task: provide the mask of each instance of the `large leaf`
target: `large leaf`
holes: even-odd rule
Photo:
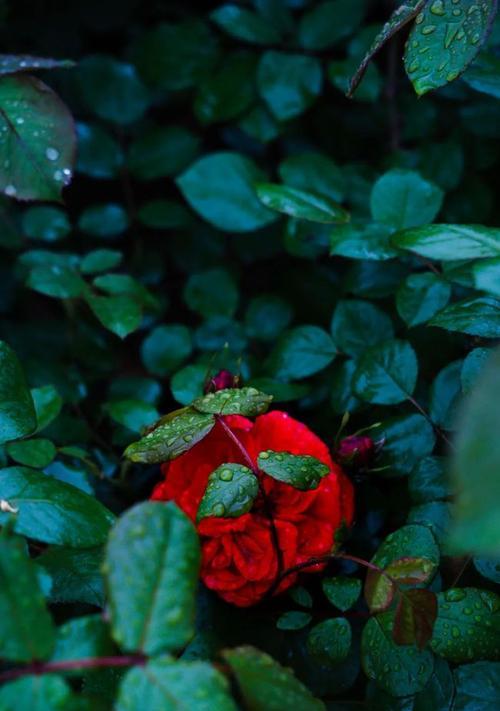
[[[39,80],[28,76],[7,76],[0,79],[0,128],[4,134],[0,147],[0,190],[9,196],[22,200],[59,200],[63,187],[69,183],[72,175],[75,149],[75,130],[71,115],[66,107],[52,90]]]
[[[496,351],[486,366],[464,407],[460,418],[452,467],[453,478],[458,494],[454,510],[455,525],[452,534],[453,544],[462,551],[486,555],[500,555],[500,519],[499,515],[500,483],[497,473],[500,466],[500,440],[498,436],[500,421],[497,404],[500,397],[500,380],[498,376],[500,365],[500,352]]]
[[[471,298],[452,304],[440,312],[430,321],[429,325],[437,326],[450,331],[455,331],[484,338],[500,338],[500,301],[490,297]]]
[[[207,154],[193,164],[177,179],[177,183],[184,196],[194,210],[214,226],[224,231],[247,232],[263,227],[277,219],[277,215],[263,206],[255,194],[254,185],[265,177],[252,160],[238,153],[230,152]]]
[[[422,95],[431,90],[436,89],[456,79],[475,58],[490,32],[497,8],[497,0],[484,0],[480,2],[473,0],[429,0],[417,17],[407,42],[405,54],[405,68],[418,95]]]
[[[372,347],[365,352],[359,362],[354,378],[354,387],[356,392],[363,400],[373,403],[390,405],[402,402],[413,394],[417,379],[418,369],[417,358],[413,349],[407,341],[391,340]]]
[[[43,542],[79,548],[84,548],[98,545],[104,542],[114,518],[113,514],[94,498],[75,487],[38,471],[21,467],[13,467],[0,470],[0,499],[6,500],[19,511],[15,514],[15,532]],[[9,514],[0,512],[0,524],[5,523]]]
[[[225,517],[238,517],[250,510],[259,490],[259,483],[257,477],[249,468],[239,464],[230,463],[219,466],[209,477],[207,487],[198,509],[197,520],[210,516]]]
[[[496,228],[485,227],[481,225],[469,225],[435,224],[398,232],[393,238],[393,242],[400,248],[409,250],[426,257],[438,260],[472,259],[486,257],[500,256],[500,230]]]
[[[258,467],[268,475],[277,480],[283,482],[303,491],[317,488],[319,486],[321,479],[329,473],[329,467],[313,456],[303,455],[294,455],[287,452],[278,452],[270,450],[265,450],[258,455]]]
[[[49,583],[48,599],[55,603],[67,603],[78,602],[104,608],[105,595],[101,568],[103,553],[102,548],[73,549],[68,547],[52,546],[37,558],[36,562],[41,568]]]
[[[149,655],[182,648],[188,642],[194,631],[195,592],[197,587],[199,558],[199,542],[194,526],[184,514],[173,504],[147,502],[138,505],[128,511],[117,523],[110,534],[105,561],[112,629],[115,640],[126,650],[141,651]]]
[[[441,207],[443,196],[442,190],[416,172],[407,170],[393,169],[380,177],[373,186],[370,200],[372,216],[377,222],[388,225],[394,229],[400,230],[419,226],[433,221]]]
[[[35,565],[28,556],[25,543],[19,539],[2,539],[0,543],[0,657],[7,660],[18,661],[40,660],[48,658],[52,652],[55,640],[55,630],[50,615],[47,610],[43,596],[38,584]]]
[[[500,598],[493,592],[471,588],[453,588],[438,594],[438,615],[434,630],[431,646],[434,652],[452,662],[459,663],[481,659],[500,659]]]
[[[161,423],[151,432],[138,441],[128,446],[125,452],[125,456],[134,462],[157,463],[173,459],[190,449],[205,437],[211,431],[215,424],[214,415],[201,413],[189,409],[166,421]]]
[[[454,673],[456,692],[453,705],[454,711],[497,711],[500,705],[500,663],[486,662],[477,662],[477,663],[463,665],[456,669]]]
[[[283,667],[266,654],[251,647],[240,647],[232,650],[226,650],[223,654],[224,658],[229,665],[236,678],[243,698],[247,707],[256,711],[289,711],[292,707],[304,711],[324,711],[325,707],[321,701],[313,697],[310,692],[301,682],[297,680],[292,671]]]
[[[31,433],[36,429],[37,421],[32,396],[28,388],[22,367],[14,351],[4,342],[0,340],[0,444],[5,442],[23,437]]]
[[[208,663],[199,661],[176,661],[164,656],[150,661],[143,667],[137,667],[129,671],[121,683],[115,708],[118,711],[179,711],[183,709],[191,711],[236,711],[237,708],[229,693],[229,685],[226,677]]]

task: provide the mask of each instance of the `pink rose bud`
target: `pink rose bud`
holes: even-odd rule
[[[335,456],[336,460],[341,464],[348,466],[352,466],[361,469],[365,469],[371,466],[379,449],[378,444],[368,436],[352,435],[341,440],[336,451]]]
[[[205,392],[214,392],[225,389],[240,387],[240,377],[237,375],[233,375],[229,370],[222,370],[208,381],[205,387]]]

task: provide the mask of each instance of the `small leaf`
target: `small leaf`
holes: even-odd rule
[[[274,51],[267,51],[262,54],[257,73],[257,82],[259,93],[276,119],[280,121],[287,121],[298,116],[308,109],[320,93],[322,86],[322,67],[318,59],[300,54],[296,54]]]
[[[426,322],[447,305],[451,294],[451,285],[438,276],[430,272],[410,275],[400,287],[396,295],[396,305],[399,314],[410,328]]]
[[[50,88],[34,77],[18,75],[0,78],[0,126],[4,133],[0,151],[0,190],[8,196],[23,200],[60,200],[62,188],[70,182],[73,169],[75,146],[75,131],[72,117],[67,108]]]
[[[455,669],[454,676],[456,691],[454,695],[453,705],[454,711],[496,711],[500,706],[500,663],[486,662],[479,662],[472,664],[466,664]]]
[[[348,224],[336,226],[330,233],[330,255],[337,255],[354,259],[384,261],[398,256],[398,251],[391,243],[390,238],[393,231],[389,225],[381,224],[372,221],[368,223],[356,221]]]
[[[76,270],[71,268],[57,265],[49,265],[45,266],[38,266],[31,270],[25,285],[38,292],[51,297],[65,299],[74,298],[82,295],[86,288],[86,284]]]
[[[456,260],[458,255],[461,259],[470,259],[500,256],[500,232],[498,228],[485,227],[481,225],[468,225],[436,224],[400,231],[393,236],[392,241],[397,247],[411,251],[431,259],[449,261]]]
[[[206,490],[199,507],[197,515],[197,521],[209,516],[224,517],[238,517],[250,510],[259,490],[258,480],[254,473],[247,467],[237,464],[229,463],[222,465],[210,474]]]
[[[223,657],[230,667],[236,679],[246,706],[250,709],[266,709],[270,711],[289,711],[293,707],[301,711],[324,711],[325,707],[322,701],[314,698],[309,690],[297,679],[292,671],[280,665],[268,655],[252,647],[241,647],[223,652]]]
[[[401,230],[422,225],[433,221],[441,208],[443,197],[442,190],[415,171],[397,169],[393,169],[381,176],[373,186],[370,201],[372,215],[375,221],[388,225],[396,230]]]
[[[429,325],[439,327],[451,331],[455,331],[484,338],[500,338],[500,301],[490,297],[477,297],[468,299],[452,304],[440,312],[430,321]]]
[[[496,297],[500,298],[500,257],[497,258],[485,259],[478,262],[473,266],[474,277],[474,281],[476,289],[486,292]]]
[[[392,578],[401,584],[408,585],[414,585],[426,583],[431,577],[436,569],[436,565],[435,561],[424,558],[410,557],[403,557],[392,562],[385,568],[385,572]]]
[[[412,395],[416,385],[418,370],[418,364],[416,355],[412,347],[408,342],[399,340],[392,340],[376,345],[365,351],[359,362],[353,381],[356,394],[364,400],[372,403],[389,405],[401,403]]]
[[[256,192],[259,199],[266,207],[295,218],[317,223],[323,223],[327,224],[347,222],[349,218],[349,214],[330,198],[308,191],[284,185],[265,183],[261,183],[256,185]]]
[[[309,613],[301,611],[290,611],[282,614],[278,619],[276,625],[277,629],[288,631],[296,631],[304,628],[312,621],[312,615]]]
[[[55,629],[37,581],[35,565],[28,556],[25,543],[19,539],[2,539],[0,543],[0,657],[7,660],[23,662],[47,659],[52,652],[55,641]]]
[[[240,389],[237,388],[220,390],[214,393],[209,393],[195,400],[192,406],[200,412],[204,413],[220,415],[231,415],[236,414],[248,417],[254,417],[266,412],[273,398],[267,394],[263,393],[252,387],[244,387]]]
[[[35,408],[38,426],[37,427],[37,432],[44,430],[59,414],[61,410],[63,402],[61,397],[54,386],[50,385],[32,389],[31,392]]]
[[[359,356],[369,347],[393,337],[394,329],[390,317],[381,309],[366,300],[338,300],[332,319],[331,328],[334,341],[341,351],[353,357]]]
[[[111,621],[114,639],[126,650],[143,652],[149,655],[182,648],[189,640],[193,633],[195,595],[198,578],[199,556],[198,536],[192,523],[174,504],[146,502],[137,505],[120,518],[110,535],[106,553],[105,566],[108,587]]]
[[[429,0],[417,16],[407,41],[404,60],[407,73],[418,95],[422,95],[431,90],[441,87],[454,80],[466,69],[476,56],[489,35],[497,9],[497,0],[486,0],[480,3],[473,0],[460,0],[452,3],[447,0]]]
[[[0,690],[0,708],[4,711],[19,711],[23,708],[30,711],[65,711],[70,708],[76,709],[77,698],[72,695],[71,688],[64,679],[53,674],[44,674],[42,675],[30,675],[2,686]]]
[[[57,453],[56,447],[50,440],[41,438],[31,439],[8,443],[6,447],[7,454],[17,463],[23,465],[36,468],[44,468],[53,461]]]
[[[228,682],[226,677],[205,661],[177,661],[167,657],[159,657],[150,661],[144,666],[138,666],[128,671],[121,683],[115,707],[116,711],[172,711],[185,708],[191,711],[208,711],[212,709],[219,711],[237,711],[237,707],[230,695]]]
[[[142,320],[142,310],[141,306],[135,299],[128,295],[104,296],[97,296],[87,291],[84,298],[94,314],[103,326],[122,339],[139,328]]]
[[[322,478],[328,475],[329,471],[329,467],[313,456],[305,455],[294,455],[287,452],[278,452],[271,450],[267,450],[259,453],[257,462],[259,469],[275,479],[290,485],[300,490],[305,491],[317,488]]]
[[[227,33],[235,38],[255,44],[273,44],[279,41],[279,34],[271,24],[258,14],[238,5],[229,3],[220,6],[213,11],[210,16],[211,20]]]
[[[103,608],[105,601],[104,586],[101,571],[102,557],[102,548],[75,549],[57,546],[52,546],[36,559],[37,564],[49,578],[50,588],[48,599],[55,603],[66,603],[79,602]]]
[[[0,444],[29,435],[36,429],[37,423],[33,400],[27,385],[22,367],[15,353],[5,341],[0,341]]]
[[[356,578],[351,578],[339,576],[334,578],[323,578],[322,583],[323,591],[331,604],[344,612],[348,610],[355,604],[359,597],[361,592],[362,584],[360,580]]]
[[[203,439],[212,429],[216,423],[213,415],[200,413],[188,409],[167,422],[158,425],[155,429],[140,440],[128,446],[124,455],[133,462],[158,463],[173,459],[190,449]]]
[[[270,370],[277,379],[292,380],[304,378],[314,374],[326,368],[334,359],[336,352],[335,346],[330,336],[325,330],[313,325],[304,325],[286,331],[280,338],[270,357]]]
[[[398,603],[395,614],[393,632],[393,638],[397,645],[410,645],[415,644],[420,650],[424,649],[432,637],[434,627],[437,616],[438,606],[436,593],[423,589],[414,589],[401,594]]]
[[[55,649],[50,662],[77,660],[112,655],[115,650],[114,645],[111,639],[108,625],[101,614],[94,614],[68,620],[58,628]],[[74,666],[76,672],[78,675],[78,667]]]
[[[18,533],[42,542],[81,548],[91,547],[103,543],[114,520],[114,515],[96,499],[73,486],[37,471],[21,467],[12,467],[0,470],[0,498],[9,501],[18,511],[15,517],[14,530]],[[6,522],[8,514],[0,512],[0,526]]]
[[[372,59],[387,42],[419,13],[425,4],[426,0],[411,0],[408,2],[402,2],[393,12],[390,18],[384,25],[381,31],[378,33],[356,72],[350,82],[347,96],[352,97],[361,81]]]
[[[348,620],[340,617],[326,620],[313,627],[308,636],[307,641],[307,648],[314,660],[325,666],[329,666],[338,664],[345,660],[349,654],[352,641],[352,632],[350,624]]]

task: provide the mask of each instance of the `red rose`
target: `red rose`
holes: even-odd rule
[[[230,389],[240,387],[240,377],[237,375],[233,375],[229,370],[221,370],[212,378],[208,382],[205,388],[205,392],[215,392],[224,389]]]
[[[226,416],[224,421],[241,443],[254,463],[261,451],[268,449],[315,457],[328,466],[331,471],[314,490],[303,492],[263,474],[259,474],[273,520],[284,569],[332,551],[336,533],[343,523],[352,524],[354,502],[352,486],[341,470],[332,460],[326,445],[304,425],[283,412],[274,411],[256,418],[255,423],[241,416]],[[247,606],[257,603],[273,584],[279,571],[271,523],[266,508],[258,497],[251,512],[237,518],[206,517],[198,525],[202,546],[202,581],[227,601],[240,606]],[[166,479],[155,488],[152,498],[156,500],[174,500],[193,521],[206,488],[209,474],[222,464],[230,462],[248,464],[242,452],[219,422],[208,435],[193,448],[173,461],[161,466]],[[280,591],[292,585],[297,576],[290,575],[283,580]]]

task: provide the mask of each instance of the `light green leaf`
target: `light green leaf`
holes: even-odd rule
[[[500,256],[500,230],[496,228],[485,227],[481,225],[460,225],[436,224],[399,232],[392,238],[395,245],[402,249],[406,249],[431,259],[442,260],[470,259]]]
[[[238,517],[250,511],[259,491],[259,483],[257,477],[247,466],[231,463],[220,466],[210,474],[206,490],[200,504],[197,515],[197,520],[212,516],[221,517]]]
[[[220,390],[214,393],[209,393],[198,399],[193,402],[193,407],[200,412],[218,415],[226,415],[237,414],[249,417],[254,417],[266,412],[273,398],[267,394],[263,393],[252,387],[245,387],[240,389],[236,388],[226,389]]]
[[[0,690],[0,708],[4,711],[38,711],[67,711],[71,708],[76,708],[77,699],[72,697],[70,686],[60,677],[53,674],[45,674],[43,675],[30,675],[4,685]]]
[[[256,187],[256,192],[260,201],[268,208],[295,218],[317,223],[323,223],[327,224],[347,222],[349,218],[349,214],[330,198],[308,191],[292,187],[268,183],[259,183]]]
[[[468,299],[452,304],[438,313],[428,324],[451,331],[455,331],[484,338],[500,338],[500,301],[490,297],[481,297]]]
[[[313,456],[305,455],[294,455],[287,452],[278,452],[271,450],[266,450],[259,453],[257,462],[259,469],[276,480],[290,485],[297,489],[304,491],[317,488],[322,478],[328,475],[329,471],[329,467]]]
[[[7,454],[17,463],[23,465],[36,468],[44,468],[53,461],[57,453],[56,447],[50,440],[41,438],[32,438],[34,439],[23,440],[7,443],[6,448]]]

